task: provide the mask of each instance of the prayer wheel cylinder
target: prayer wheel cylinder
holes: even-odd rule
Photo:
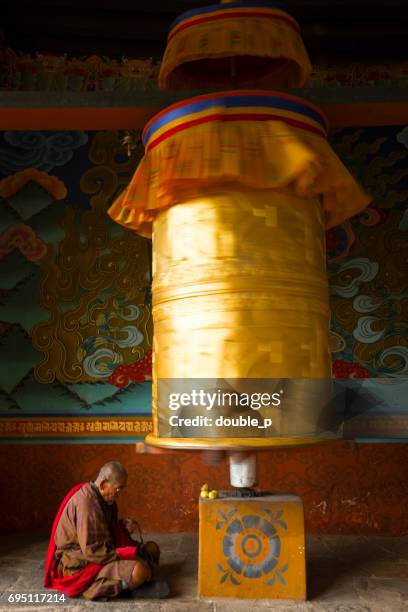
[[[166,209],[158,214],[154,222],[153,245],[154,394],[153,411],[156,433],[160,420],[164,428],[172,413],[161,406],[159,415],[156,396],[158,379],[254,379],[254,390],[262,390],[256,380],[273,378],[298,379],[307,378],[330,379],[331,363],[328,346],[329,312],[322,212],[319,200],[306,200],[284,191],[225,190],[201,196]],[[294,404],[282,410],[272,410],[279,437],[268,442],[278,444],[281,436],[287,434],[307,434],[313,431],[322,409],[321,402],[300,388],[292,399]],[[222,429],[217,426],[214,437],[222,437]],[[231,436],[230,428],[224,428],[225,437]],[[245,437],[245,445],[252,444],[251,439]],[[263,415],[272,413],[269,409],[261,411]],[[203,432],[203,437],[209,437],[207,428]],[[178,440],[185,447],[190,442]]]
[[[150,444],[164,447],[241,449],[317,442],[330,428],[330,415],[324,413],[331,393],[331,363],[328,338],[330,316],[326,270],[324,230],[340,222],[364,208],[369,200],[331,149],[326,138],[326,120],[319,110],[307,101],[287,94],[262,91],[239,91],[201,96],[178,103],[161,112],[146,125],[143,136],[146,152],[127,190],[115,202],[108,212],[115,221],[153,239],[153,432],[145,440]],[[163,381],[189,381],[212,380],[210,391],[230,388],[239,393],[271,391],[270,380],[276,380],[276,391],[290,390],[281,407],[267,406],[256,412],[260,419],[272,421],[273,429],[233,426],[181,426],[178,436],[170,426],[171,406],[162,403],[159,385]],[[231,405],[223,415],[250,417],[254,410]],[[188,406],[180,415],[193,417],[197,413]]]

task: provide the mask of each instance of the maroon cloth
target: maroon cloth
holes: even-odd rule
[[[55,532],[64,509],[66,505],[75,493],[81,489],[86,483],[80,483],[72,488],[63,500],[58,510],[52,526],[50,540],[46,557],[44,581],[44,586],[51,589],[55,589],[70,597],[76,597],[86,590],[94,581],[99,572],[104,565],[90,562],[83,568],[71,575],[63,576],[56,567],[55,550]],[[115,519],[113,523],[113,533],[117,554],[120,559],[134,560],[137,552],[137,547],[125,528],[119,520]]]
[[[123,547],[120,547],[116,548],[116,552],[119,557],[124,560],[131,560],[135,559],[136,554],[137,550],[137,547],[133,546],[127,546]]]

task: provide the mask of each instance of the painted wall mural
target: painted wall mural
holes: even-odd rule
[[[359,129],[349,128],[340,130],[332,134],[333,144],[339,155],[373,197],[373,201],[365,211],[327,232],[327,263],[331,293],[331,334],[334,377],[368,379],[362,383],[367,392],[374,394],[376,404],[362,410],[363,396],[357,409],[361,414],[346,423],[346,430],[350,436],[399,438],[408,436],[408,274],[408,173],[407,160],[408,136],[406,127],[390,126]]]
[[[150,245],[148,240],[122,230],[107,217],[106,210],[111,200],[128,181],[135,167],[136,159],[128,159],[116,132],[4,132],[0,149],[0,160],[3,179],[0,183],[0,267],[2,280],[0,303],[1,336],[0,341],[0,433],[7,438],[33,436],[40,438],[52,436],[118,440],[141,438],[150,428],[150,379],[152,333],[150,299]]]
[[[3,440],[60,439],[67,441],[132,441],[142,438],[151,427],[151,387],[150,383],[152,330],[150,284],[151,246],[148,240],[124,230],[110,221],[105,211],[132,175],[142,150],[127,159],[120,132],[2,132],[0,139],[0,435]],[[353,421],[349,436],[393,438],[408,436],[408,332],[408,211],[408,127],[401,126],[346,128],[332,133],[332,142],[340,157],[374,197],[367,210],[327,233],[327,263],[331,290],[333,375],[338,378],[356,378],[380,399],[393,383],[393,405],[390,413],[382,402]]]

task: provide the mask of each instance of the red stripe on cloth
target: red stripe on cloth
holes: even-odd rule
[[[249,119],[262,121],[273,120],[279,120],[293,126],[316,134],[324,138],[325,136],[324,132],[315,127],[298,120],[292,119],[278,115],[262,114],[252,114],[238,113],[234,115],[215,114],[193,120],[187,121],[182,124],[169,129],[147,145],[146,150],[148,151],[156,146],[161,142],[176,133],[194,126],[216,120],[223,121],[240,121]]]
[[[199,17],[197,18],[192,18],[188,22],[182,23],[170,32],[168,36],[168,42],[179,32],[185,29],[202,23],[209,22],[220,19],[228,19],[236,17],[261,17],[270,20],[277,20],[284,21],[298,33],[301,31],[297,23],[288,16],[273,14],[263,11],[254,11],[248,12],[236,10],[238,11],[229,10],[231,11],[223,11],[216,15]]]
[[[153,116],[144,127],[142,134],[142,140],[144,140],[145,134],[151,125],[163,116],[172,111],[197,102],[220,98],[239,96],[260,96],[264,95],[267,98],[274,98],[287,99],[308,107],[320,114],[326,125],[326,129],[328,126],[328,121],[321,109],[309,101],[290,94],[265,90],[240,90],[238,91],[229,91],[206,94],[178,102],[164,109]]]

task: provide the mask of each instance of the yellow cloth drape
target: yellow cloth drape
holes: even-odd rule
[[[214,121],[191,127],[170,136],[146,152],[129,185],[110,208],[109,215],[117,222],[145,236],[151,236],[152,223],[159,210],[196,196],[204,190],[217,189],[227,184],[242,189],[268,190],[289,188],[295,194],[302,197],[321,197],[326,228],[333,227],[366,207],[371,199],[359,186],[322,136],[278,121],[243,121],[238,122]]]

